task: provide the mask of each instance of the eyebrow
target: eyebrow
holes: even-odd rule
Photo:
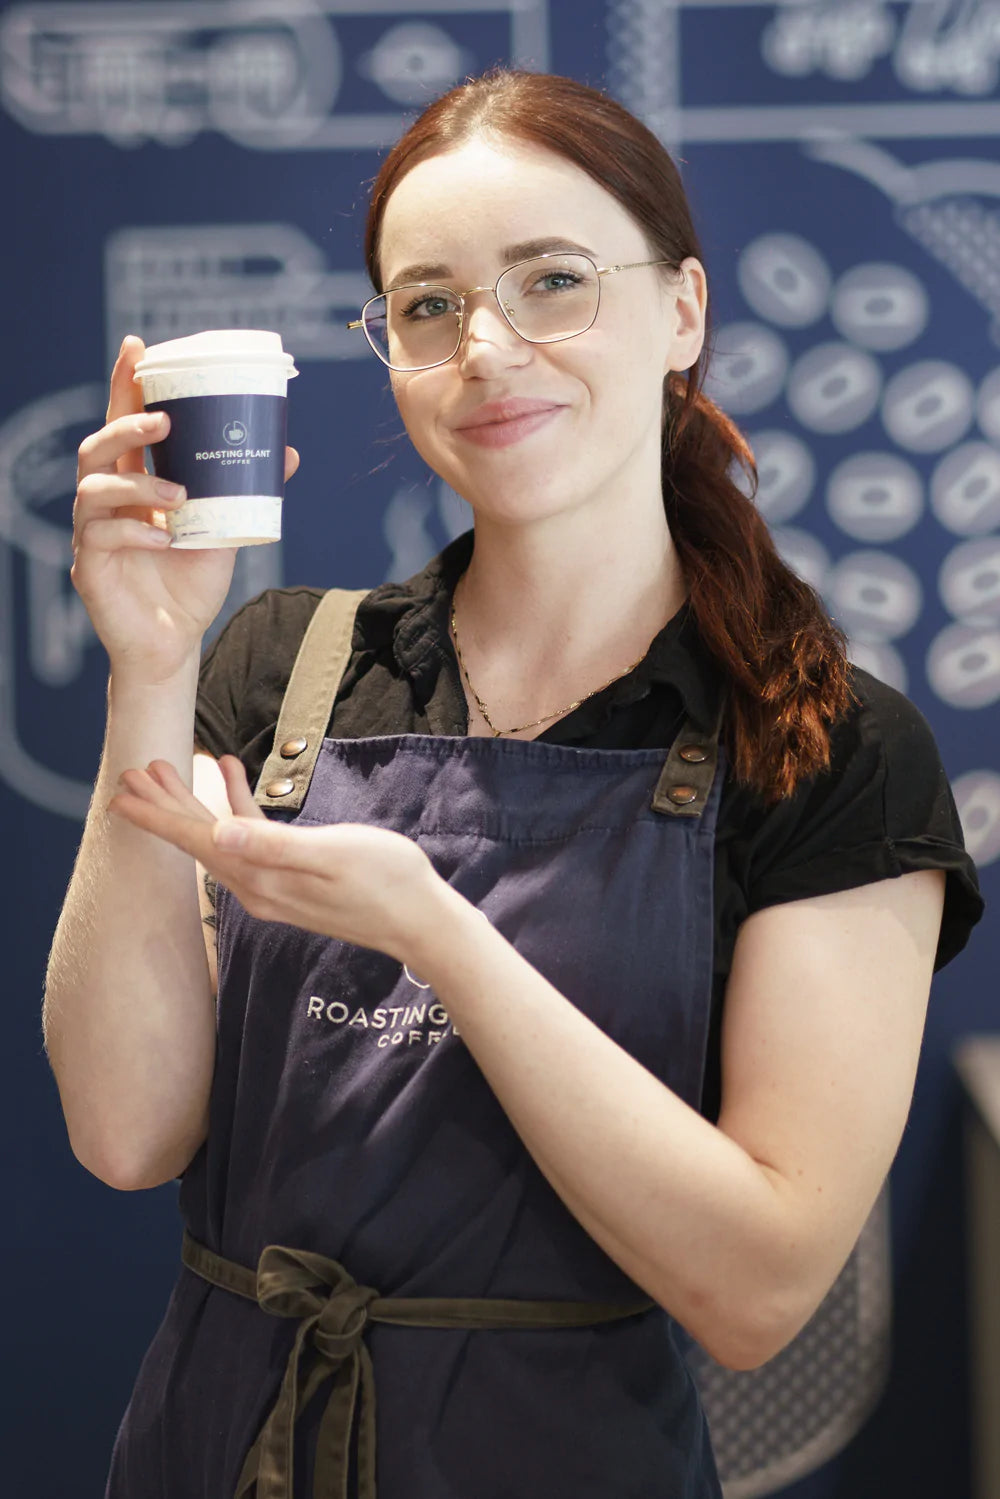
[[[502,260],[508,265],[543,254],[555,252],[582,253],[594,259],[596,252],[563,237],[544,237],[516,243],[505,247],[501,253]],[[385,290],[442,276],[450,276],[454,273],[445,264],[417,263],[402,268],[391,280]]]

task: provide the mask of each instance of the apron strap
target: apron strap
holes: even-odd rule
[[[351,655],[354,621],[358,606],[371,590],[328,589],[323,595],[301,642],[281,706],[272,750],[262,769],[254,794],[254,801],[262,807],[301,808],[330,719],[337,691]]]
[[[703,811],[714,780],[718,759],[723,703],[720,703],[712,730],[707,733],[696,726],[690,718],[686,718],[671,747],[653,794],[651,805],[654,811],[676,817],[699,817]]]
[[[181,1259],[187,1267],[216,1286],[252,1300],[271,1315],[295,1319],[298,1325],[278,1395],[244,1462],[233,1499],[241,1499],[256,1484],[256,1499],[293,1499],[293,1454],[295,1421],[324,1381],[333,1381],[319,1429],[314,1474],[314,1499],[340,1499],[346,1494],[350,1434],[358,1414],[358,1499],[375,1499],[375,1392],[372,1360],[361,1336],[369,1321],[424,1328],[475,1329],[529,1329],[591,1326],[639,1315],[656,1305],[648,1298],[629,1304],[487,1298],[382,1298],[374,1288],[358,1285],[339,1262],[309,1251],[271,1244],[262,1251],[256,1271],[228,1260],[196,1241],[184,1228]]]
[[[253,798],[259,806],[300,810],[310,783],[321,745],[330,721],[337,691],[351,655],[355,612],[370,590],[329,589],[324,593],[301,642],[281,705],[272,750],[261,771]],[[674,817],[699,817],[704,809],[717,766],[723,707],[720,703],[713,728],[708,734],[687,717],[669,752],[652,797],[652,810]]]

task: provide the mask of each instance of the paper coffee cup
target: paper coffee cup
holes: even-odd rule
[[[171,424],[168,437],[150,446],[156,476],[186,486],[187,501],[165,514],[174,546],[182,548],[238,547],[280,540],[287,423],[287,380],[297,375],[292,356],[282,350],[281,335],[272,331],[237,329],[207,331],[149,346],[135,370],[147,411],[166,410]]]

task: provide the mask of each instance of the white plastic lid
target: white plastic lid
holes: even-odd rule
[[[206,365],[261,364],[280,367],[289,379],[298,374],[291,354],[283,351],[280,333],[268,330],[225,329],[206,331],[148,346],[144,357],[135,367],[135,376]]]

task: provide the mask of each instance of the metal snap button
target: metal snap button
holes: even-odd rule
[[[668,794],[669,799],[676,804],[681,805],[688,804],[697,799],[698,792],[694,787],[687,785],[677,785],[669,789]]]
[[[279,753],[284,758],[294,758],[303,752],[308,746],[307,738],[301,737],[288,740],[280,746]]]
[[[268,783],[265,788],[266,795],[273,798],[283,797],[291,793],[295,789],[295,784],[293,780],[288,778],[279,778]]]
[[[689,744],[679,748],[679,754],[681,758],[687,762],[694,763],[700,763],[705,761],[708,757],[707,751],[702,746],[695,744]]]

